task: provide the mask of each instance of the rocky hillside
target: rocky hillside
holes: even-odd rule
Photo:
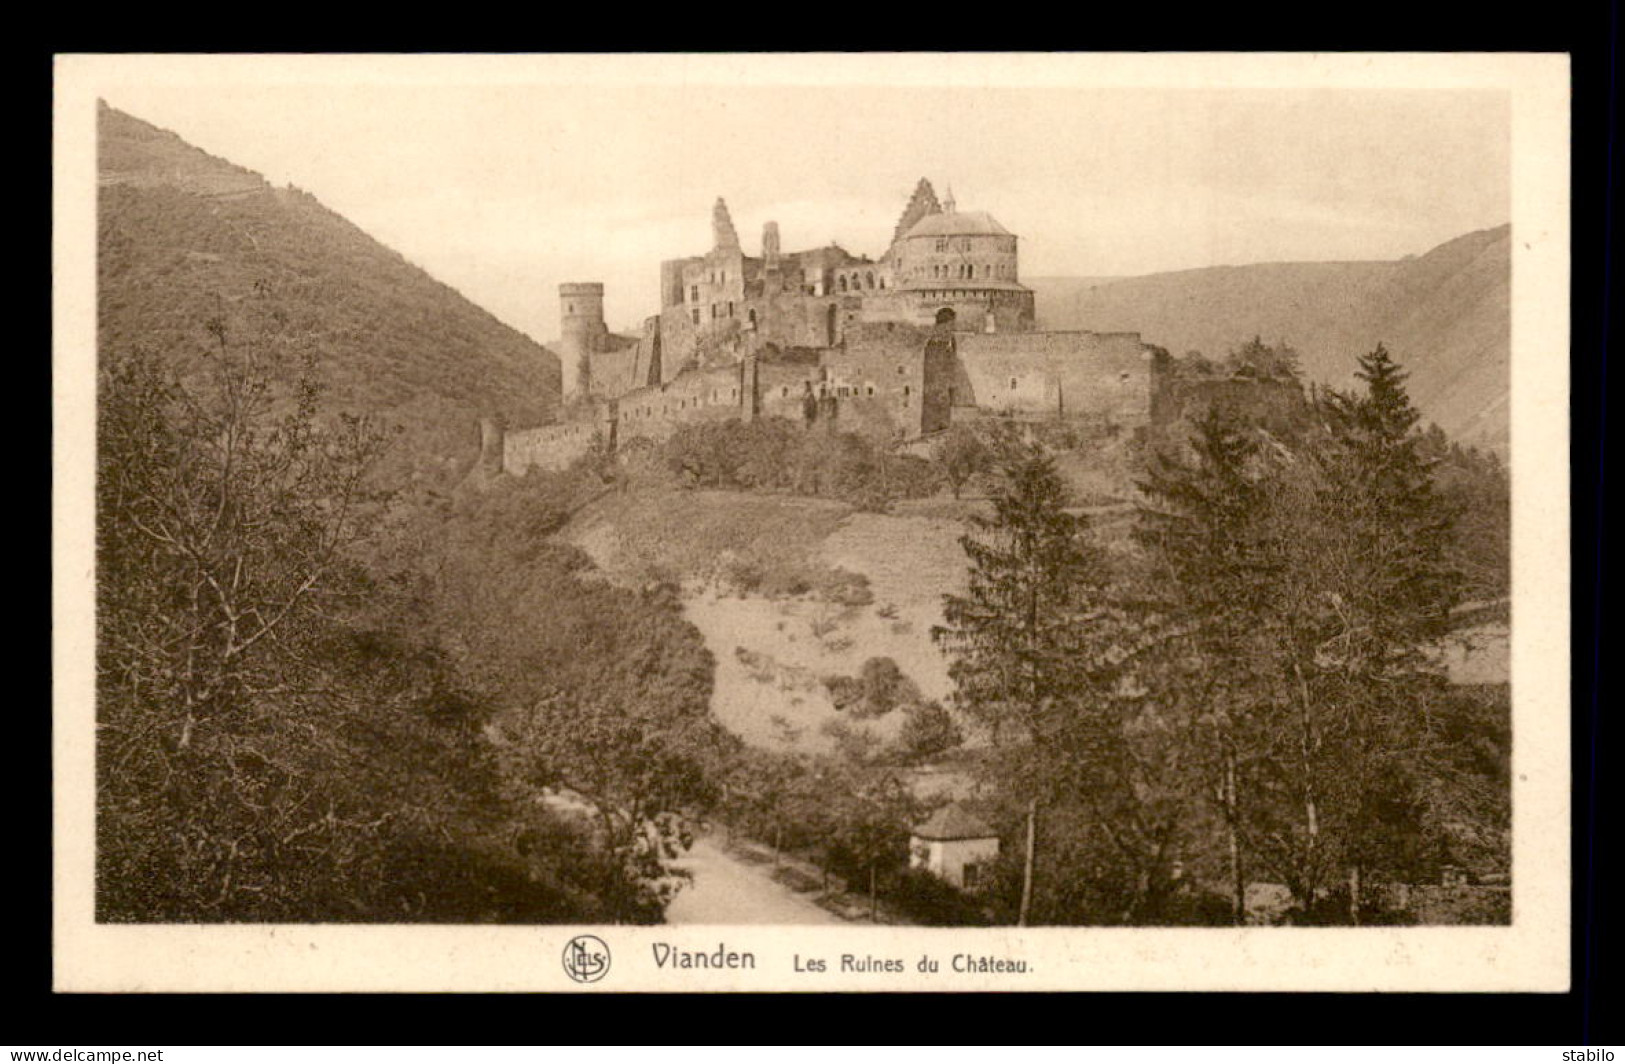
[[[559,370],[556,356],[464,298],[301,191],[270,186],[261,176],[199,150],[170,133],[103,105],[99,118],[99,346],[103,355],[138,344],[162,352],[184,368],[213,342],[205,323],[223,319],[238,339],[251,344],[257,335],[253,307],[272,315],[312,353],[331,408],[381,415],[403,428],[392,471],[430,486],[452,482],[477,454],[477,419],[492,413],[535,424],[557,404]]]
[[[1180,356],[1192,350],[1218,358],[1257,334],[1269,342],[1284,340],[1299,351],[1306,377],[1336,386],[1349,385],[1357,356],[1382,341],[1410,371],[1411,396],[1425,415],[1460,441],[1507,452],[1510,349],[1510,226],[1463,235],[1420,256],[1389,262],[1288,263],[1209,268],[1123,279],[1033,278],[1026,281],[1035,290],[1041,328],[1139,331],[1145,340]]]

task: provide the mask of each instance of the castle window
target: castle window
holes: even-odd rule
[[[946,238],[937,240],[935,247],[935,251],[942,252],[948,250],[948,241]]]
[[[905,367],[900,364],[896,368],[896,373],[899,375],[903,375],[905,371]]]
[[[875,392],[874,384],[868,384],[866,387],[866,394],[869,396],[873,396]]]
[[[886,280],[883,274],[879,279],[879,283],[878,287],[882,290],[886,290]]]
[[[1010,378],[1010,389],[1015,390],[1017,387],[1017,378]]]
[[[700,311],[696,308],[691,311],[691,315],[693,323],[696,326],[700,324]]]
[[[866,274],[866,287],[870,289],[875,288],[875,278],[874,273],[870,272]]]
[[[789,386],[785,386],[781,388],[781,398],[787,398],[789,391]]]
[[[695,285],[690,287],[690,302],[699,302],[699,287]]]
[[[843,275],[838,278],[839,291],[843,292],[847,291],[847,282],[846,277]]]
[[[574,312],[573,303],[567,303],[567,314],[573,314]]]
[[[729,301],[727,305],[727,315],[731,318],[735,316],[735,307],[733,301]]]

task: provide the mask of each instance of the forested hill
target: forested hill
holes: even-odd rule
[[[1209,268],[1121,279],[1031,278],[1026,281],[1035,291],[1041,328],[1139,331],[1145,340],[1180,356],[1192,350],[1219,359],[1257,334],[1270,343],[1284,341],[1299,352],[1305,377],[1337,386],[1350,385],[1357,358],[1382,341],[1408,371],[1410,395],[1423,414],[1460,442],[1489,447],[1505,454],[1509,436],[1510,346],[1510,226],[1465,234],[1422,255],[1396,261],[1283,263]]]
[[[302,191],[273,187],[261,176],[191,146],[175,135],[103,105],[99,115],[99,346],[103,358],[125,347],[146,346],[187,367],[216,341],[207,324],[224,322],[233,343],[260,343],[267,315],[313,357],[328,409],[381,415],[403,429],[388,468],[428,486],[445,485],[467,468],[478,450],[477,418],[495,413],[534,424],[556,407],[560,377],[556,356],[435,279]]]

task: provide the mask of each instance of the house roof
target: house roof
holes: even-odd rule
[[[980,820],[967,812],[957,803],[940,808],[922,824],[916,827],[913,832],[916,837],[933,840],[949,840],[997,837],[997,833]]]
[[[988,213],[977,211],[946,211],[926,215],[909,230],[907,237],[988,235],[1003,236],[1013,235]]]

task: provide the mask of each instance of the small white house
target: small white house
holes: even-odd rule
[[[985,885],[991,864],[1000,854],[1000,838],[991,828],[956,803],[940,808],[926,821],[914,829],[910,840],[911,868],[924,868],[959,889],[975,890]]]

